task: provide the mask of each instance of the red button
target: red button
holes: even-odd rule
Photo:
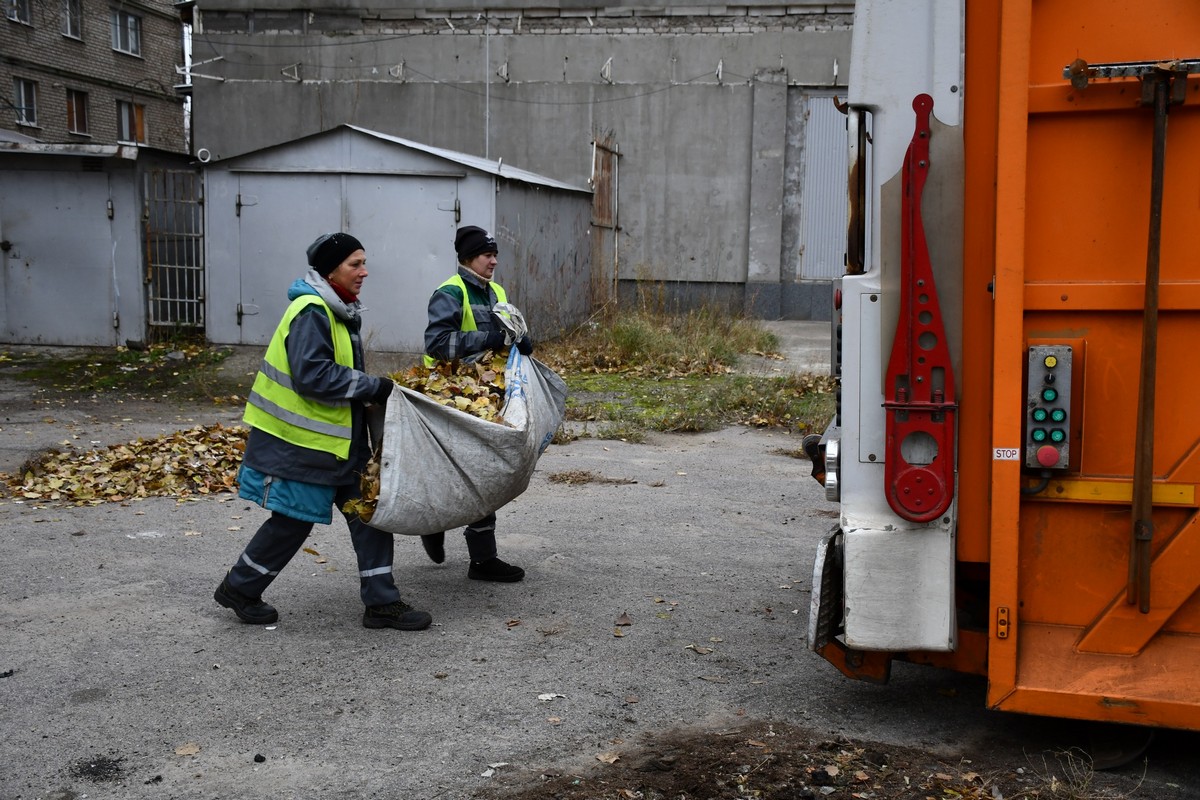
[[[1058,450],[1054,446],[1046,445],[1039,448],[1036,453],[1037,462],[1044,467],[1053,467],[1057,465],[1060,457]]]

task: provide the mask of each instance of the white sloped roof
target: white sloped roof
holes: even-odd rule
[[[546,187],[573,191],[590,192],[590,190],[563,182],[509,165],[504,165],[501,160],[491,160],[443,148],[436,147],[353,125],[347,124],[345,127],[375,138],[404,146],[464,165],[478,171],[484,172],[508,179]]]

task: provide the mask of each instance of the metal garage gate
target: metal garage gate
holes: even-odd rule
[[[145,235],[148,323],[150,327],[195,330],[203,331],[205,324],[203,221],[203,196],[201,175],[194,171],[157,169],[144,174],[143,217]]]

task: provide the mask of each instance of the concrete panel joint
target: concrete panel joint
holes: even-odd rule
[[[768,304],[777,307],[782,270],[782,241],[787,114],[787,78],[785,70],[760,70],[754,75],[752,112],[750,196],[748,228],[747,283],[763,283],[776,285]],[[756,287],[764,296],[766,287]]]

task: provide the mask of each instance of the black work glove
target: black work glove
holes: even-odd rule
[[[505,347],[505,334],[501,331],[491,331],[486,336],[484,342],[484,349],[491,350],[497,353]]]
[[[370,398],[371,402],[380,405],[385,404],[394,387],[394,383],[388,378],[384,377],[379,377],[379,386]]]
[[[532,339],[528,336],[524,336],[517,340],[514,344],[520,353],[525,356],[529,356],[532,354],[534,347]]]

